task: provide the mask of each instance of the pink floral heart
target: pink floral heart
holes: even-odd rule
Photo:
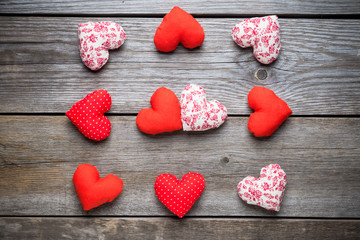
[[[261,169],[260,179],[250,176],[247,177],[240,182],[237,187],[240,198],[249,204],[256,205],[260,206],[268,210],[272,210],[279,211],[281,203],[284,193],[287,180],[286,174],[281,167],[277,164],[271,164]]]
[[[264,64],[269,64],[277,59],[280,51],[281,46],[280,39],[280,29],[277,16],[273,15],[260,18],[256,18],[246,19],[235,26],[232,31],[232,37],[235,42],[240,46],[244,48],[252,46],[254,50],[254,55],[258,61]]]
[[[118,48],[125,42],[126,36],[124,31],[121,26],[111,21],[104,22],[90,22],[79,24],[78,28],[80,51],[80,55],[84,64],[92,70],[98,70],[105,65],[109,58],[109,54],[108,50],[112,50]]]
[[[204,131],[210,129],[217,128],[224,123],[227,117],[227,111],[226,107],[219,102],[215,100],[208,102],[206,100],[206,95],[205,90],[201,87],[194,84],[190,84],[182,91],[180,104],[181,106],[181,119],[184,131]]]

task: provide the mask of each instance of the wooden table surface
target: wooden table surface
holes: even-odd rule
[[[359,239],[360,235],[360,0],[278,1],[262,0],[252,1],[226,0],[222,1],[202,0],[168,1],[164,0],[100,1],[46,1],[2,0],[0,7],[0,239],[297,239]],[[217,99],[228,108],[229,118],[220,129],[195,133],[177,132],[155,136],[143,135],[135,125],[136,114],[143,108],[149,107],[149,99],[154,91],[162,86],[172,89],[179,97],[182,89],[191,82],[205,87],[209,99]],[[250,49],[240,49],[231,38],[231,31],[234,25],[245,18],[277,14],[280,20],[282,49],[278,59],[272,65],[263,65],[256,61]],[[77,25],[82,22],[113,20],[125,28],[128,38],[122,48],[110,52],[110,59],[101,71],[91,72],[81,61],[78,48]],[[153,43],[153,36],[164,15],[176,4],[195,16],[205,30],[205,41],[201,47],[190,51],[180,46],[172,53],[159,53]],[[110,137],[102,142],[87,141],[66,116],[65,112],[76,102],[98,88],[108,90],[113,100],[111,111],[107,114],[113,126]],[[279,163],[288,175],[288,182],[280,212],[274,212],[244,203],[238,196],[236,187],[239,181],[249,175],[258,176],[260,169],[271,163]],[[247,120],[251,111],[247,103],[247,95],[253,86],[266,86],[287,102],[294,114],[269,138],[255,138],[247,130]],[[154,180],[161,173],[168,172],[180,177],[189,171],[202,173],[206,180],[206,190],[183,219],[178,219],[155,197]],[[83,211],[72,183],[72,177],[76,167],[86,162],[97,167],[102,178],[111,172],[124,180],[124,190],[116,200],[87,212]],[[255,73],[262,68],[269,76],[264,80],[257,79]]]

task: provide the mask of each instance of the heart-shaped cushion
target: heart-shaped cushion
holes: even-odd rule
[[[86,66],[92,70],[97,70],[106,64],[109,58],[109,54],[108,50],[112,50],[118,48],[125,42],[126,36],[124,31],[121,26],[111,21],[104,22],[96,22],[98,23],[91,22],[83,23],[78,25],[78,30],[80,49],[80,55],[83,62]]]
[[[257,137],[263,137],[270,136],[288,117],[292,114],[292,110],[288,106],[285,101],[281,99],[272,91],[264,87],[260,87],[256,86],[250,91],[248,95],[248,104],[255,112],[251,114],[248,123],[248,130],[252,133]]]
[[[179,101],[177,97],[174,92],[164,87],[161,87],[155,91],[150,100],[151,108],[143,109],[138,113],[136,120],[136,124],[141,131],[145,133],[154,135],[165,132],[170,132],[182,129],[180,114],[180,106]]]
[[[227,111],[226,107],[219,102],[214,100],[207,102],[205,90],[201,87],[194,84],[190,84],[182,91],[181,96],[180,104],[181,108],[181,119],[184,131],[204,131],[210,129],[217,128],[224,123],[227,117]]]
[[[159,51],[166,52],[170,52],[176,49],[177,45],[181,42],[184,47],[191,49],[195,48],[199,46],[203,43],[205,35],[204,31],[200,24],[196,20],[193,16],[188,13],[180,8],[176,6],[164,17],[162,22],[158,28],[155,34],[154,41],[156,47]]]
[[[284,194],[285,188],[287,181],[286,174],[281,167],[277,164],[271,164],[261,169],[260,178],[258,179],[254,177],[250,176],[247,177],[240,182],[237,187],[240,198],[249,204],[260,206],[268,210],[272,210],[279,211],[282,200]]]
[[[100,178],[98,170],[93,166],[89,164],[81,164],[76,170],[73,176],[73,183],[77,194],[82,205],[84,210],[87,211],[91,209],[99,206],[107,202],[113,201],[122,191],[123,185],[123,181],[119,178],[114,175],[110,174],[103,178]]]
[[[104,113],[110,110],[111,106],[111,97],[106,90],[97,90],[92,93],[88,94],[84,99],[74,104],[70,110],[65,114],[80,131],[84,136],[90,139],[98,141],[102,140],[106,138],[110,135],[111,128],[111,124],[108,118],[104,116]]]
[[[269,64],[277,59],[280,51],[281,46],[280,39],[280,29],[278,19],[278,17],[274,15],[260,18],[256,18],[246,19],[235,26],[232,31],[232,37],[235,42],[240,46],[244,48],[252,46],[254,51],[254,55],[258,61],[264,64]]]
[[[161,174],[156,178],[155,185],[155,191],[156,195],[161,202],[172,212],[181,218],[189,211],[195,202],[200,196],[205,188],[205,180],[203,176],[199,173],[186,173],[180,181],[174,175],[168,174]]]

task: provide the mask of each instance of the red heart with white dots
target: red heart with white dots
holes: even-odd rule
[[[97,90],[92,93],[87,95],[84,99],[74,104],[70,110],[65,114],[79,130],[84,136],[90,139],[98,141],[103,140],[110,135],[111,128],[111,124],[108,118],[104,116],[104,113],[110,110],[111,106],[111,97],[109,93],[105,90]]]
[[[121,26],[111,21],[107,21],[103,22],[90,22],[79,24],[78,29],[80,49],[80,55],[84,64],[92,70],[96,70],[100,69],[104,65],[105,65],[109,58],[109,54],[108,50],[112,50],[118,48],[125,42],[126,36],[125,32]]]
[[[156,178],[155,185],[155,191],[156,195],[161,202],[172,212],[181,218],[189,211],[195,202],[201,195],[205,187],[205,180],[203,176],[199,173],[191,173],[191,172],[184,175],[181,180],[178,180],[176,176],[169,174],[161,174]]]

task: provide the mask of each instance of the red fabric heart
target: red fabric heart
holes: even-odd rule
[[[248,130],[252,133],[257,137],[264,137],[269,136],[291,115],[292,111],[285,102],[281,99],[272,91],[264,87],[255,87],[248,93],[248,101],[249,105],[255,112],[251,114],[248,123]]]
[[[170,52],[176,49],[177,45],[180,43],[182,43],[184,47],[191,49],[199,46],[203,43],[205,35],[204,31],[200,24],[196,20],[193,16],[188,13],[180,8],[176,6],[164,17],[162,22],[158,28],[155,34],[154,41],[156,47],[159,51],[166,52]]]
[[[99,206],[107,202],[113,201],[122,191],[123,185],[123,181],[119,178],[114,175],[110,174],[103,178],[100,178],[99,173],[95,167],[89,164],[81,164],[76,170],[73,177],[73,183],[77,194],[82,205],[84,210],[87,211],[91,209]]]
[[[106,112],[110,110],[111,106],[111,97],[106,90],[97,90],[92,93],[87,95],[84,99],[74,104],[70,110],[65,114],[80,131],[84,136],[90,139],[98,141],[102,140],[106,138],[110,135],[111,128],[111,124],[108,118],[103,115]]]
[[[161,174],[156,178],[155,185],[155,191],[156,195],[161,202],[172,212],[181,218],[189,211],[195,202],[200,196],[205,188],[205,179],[201,174],[197,173],[186,173],[181,180],[177,180],[176,176],[169,174]]]
[[[179,101],[177,97],[174,92],[166,88],[163,87],[156,90],[152,96],[150,101],[152,108],[143,109],[137,114],[136,124],[141,131],[145,133],[154,135],[165,132],[170,132],[182,129],[180,110],[180,106]]]

